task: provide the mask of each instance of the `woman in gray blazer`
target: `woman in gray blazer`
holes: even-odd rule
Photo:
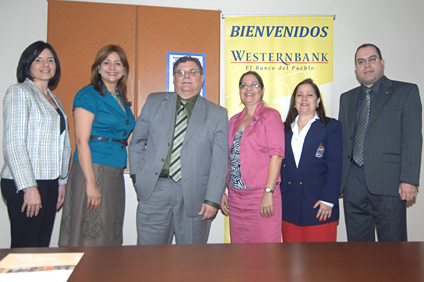
[[[1,190],[7,204],[11,227],[11,247],[49,247],[56,211],[63,204],[71,151],[68,133],[67,117],[59,100],[48,88],[56,84],[60,76],[60,65],[55,51],[51,45],[38,40],[26,48],[20,58],[17,70],[17,79],[19,83],[9,87],[4,98],[3,107],[3,144],[4,164],[1,174]]]

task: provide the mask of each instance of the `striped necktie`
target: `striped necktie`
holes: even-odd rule
[[[367,128],[369,120],[370,106],[370,97],[372,90],[370,89],[366,89],[366,93],[365,98],[361,105],[360,113],[358,119],[353,148],[353,159],[356,164],[361,167],[364,163],[364,157],[363,153],[364,141]]]
[[[183,142],[188,123],[187,120],[187,111],[185,107],[186,101],[181,100],[181,104],[177,114],[176,119],[174,131],[174,138],[172,150],[171,157],[169,172],[169,176],[176,182],[181,179],[181,163],[180,156]]]

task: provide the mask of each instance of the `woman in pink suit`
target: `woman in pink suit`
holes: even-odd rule
[[[279,184],[281,180],[280,173],[281,164],[284,157],[284,127],[279,112],[274,109],[265,106],[262,100],[264,92],[264,85],[260,76],[255,72],[249,71],[241,76],[239,83],[241,101],[245,106],[244,110],[231,118],[229,128],[229,154],[230,164],[227,182],[228,196],[224,193],[221,202],[221,209],[225,216],[230,214],[230,230],[232,243],[264,242],[281,242],[281,198]]]

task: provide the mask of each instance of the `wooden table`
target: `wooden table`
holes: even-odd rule
[[[69,281],[181,281],[257,281],[261,282],[278,281],[371,281],[375,282],[382,281],[424,281],[424,243],[403,242],[399,243],[294,243],[272,244],[231,244],[185,245],[135,246],[113,247],[4,249],[0,250],[0,259],[10,253],[47,252],[84,252],[84,256],[70,277]]]

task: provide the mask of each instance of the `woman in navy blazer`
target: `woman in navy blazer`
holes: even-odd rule
[[[285,147],[286,157],[283,162],[281,173],[282,216],[283,222],[282,226],[283,242],[303,242],[336,241],[337,233],[337,221],[339,217],[339,210],[338,201],[342,164],[342,128],[340,122],[326,117],[319,90],[316,84],[309,78],[299,83],[292,94],[290,108],[285,123]]]

